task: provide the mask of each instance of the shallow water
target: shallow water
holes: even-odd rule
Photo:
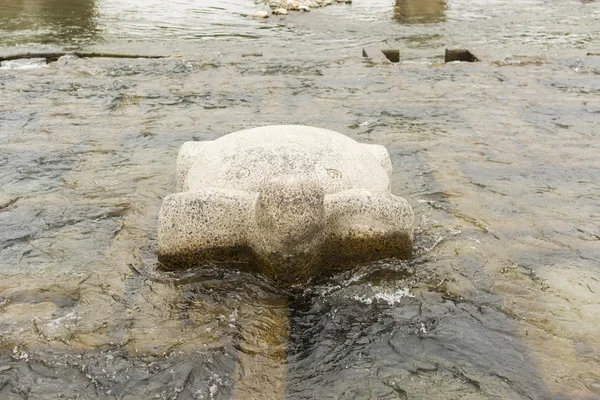
[[[82,49],[132,53],[182,54],[182,58],[150,59],[61,58],[58,62],[25,68],[4,62],[0,68],[0,273],[0,397],[8,399],[91,398],[272,399],[488,399],[600,399],[599,306],[600,281],[598,128],[600,120],[600,59],[584,56],[590,43],[598,43],[598,4],[576,2],[508,2],[420,2],[360,2],[258,21],[242,16],[264,6],[239,0],[219,3],[220,10],[184,1],[168,10],[153,2],[141,13],[131,1],[120,10],[117,2],[21,2],[27,13],[12,4],[0,6],[3,54],[34,50]],[[280,123],[305,124],[337,130],[360,141],[386,145],[394,163],[393,192],[406,197],[416,210],[416,255],[410,262],[386,261],[365,265],[307,288],[283,293],[258,276],[218,266],[167,274],[156,267],[155,222],[162,198],[174,190],[174,163],[179,146],[186,140],[208,140],[243,128]],[[486,48],[499,62],[440,64],[444,47],[456,43]],[[402,49],[402,63],[374,66],[359,57],[362,43],[382,43]],[[59,6],[83,7],[65,21]],[[165,29],[148,29],[163,18]],[[263,52],[263,57],[242,57],[247,52]]]
[[[203,54],[207,49],[200,47],[207,41],[220,43],[215,50],[226,54],[230,48],[266,46],[270,51],[287,53],[288,46],[311,53],[348,50],[361,51],[355,47],[368,43],[383,43],[402,49],[406,59],[439,60],[439,49],[448,46],[464,45],[489,49],[499,58],[509,55],[550,56],[574,56],[590,46],[598,46],[600,35],[600,9],[595,1],[525,0],[517,2],[502,0],[356,0],[350,5],[336,5],[319,9],[315,12],[263,19],[249,18],[254,12],[269,9],[261,0],[221,0],[217,2],[138,0],[123,2],[116,0],[22,0],[0,2],[0,32],[4,51],[76,49],[126,50],[130,52],[170,54]]]

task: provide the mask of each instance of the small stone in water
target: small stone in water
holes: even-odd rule
[[[308,11],[312,8],[317,8],[329,5],[335,2],[344,3],[351,3],[351,0],[265,0],[268,4],[273,10],[280,9],[284,9],[290,11]]]
[[[252,15],[253,18],[267,18],[269,17],[269,13],[266,11],[260,11],[253,14]]]
[[[287,15],[288,13],[288,11],[284,8],[278,8],[274,10],[273,11],[272,13],[276,15]]]

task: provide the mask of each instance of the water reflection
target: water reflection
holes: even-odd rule
[[[80,43],[88,43],[95,40],[98,31],[96,19],[96,7],[95,0],[24,0],[12,2],[6,2],[0,6],[0,31],[9,32],[23,32],[23,36],[4,35],[10,37],[11,43],[5,44],[15,44],[32,41],[31,33],[35,31],[35,41],[41,43],[67,43],[71,44]]]
[[[447,19],[445,13],[447,8],[447,4],[446,0],[396,0],[394,11],[394,19],[399,22],[405,24],[411,24],[434,23],[443,22]]]
[[[123,40],[129,43],[133,40],[144,40],[159,41],[172,40],[178,42],[211,38],[240,38],[253,39],[270,35],[270,29],[278,27],[267,21],[246,17],[255,11],[267,7],[261,2],[254,3],[248,0],[222,0],[215,2],[188,0],[179,0],[172,2],[166,2],[159,0],[132,0],[125,2],[117,0],[0,0],[0,35],[3,46],[28,45],[34,48],[40,45],[49,45],[77,49],[106,42],[113,50],[117,41]]]

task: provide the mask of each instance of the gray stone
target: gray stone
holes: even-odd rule
[[[367,46],[363,48],[362,53],[363,57],[368,58],[371,63],[384,64],[388,64],[392,61],[386,56],[382,50],[377,47],[373,46]]]
[[[400,51],[397,49],[381,49],[382,53],[384,54],[387,59],[393,63],[397,63],[400,62]]]
[[[253,19],[254,18],[267,18],[269,17],[269,13],[265,11],[259,11],[252,14]]]
[[[490,57],[484,52],[480,50],[475,49],[455,48],[446,48],[445,51],[444,61],[445,63],[457,61],[466,62],[490,62]]]
[[[387,257],[409,258],[412,251],[413,212],[407,201],[390,193],[391,162],[385,146],[361,144],[337,132],[305,126],[267,126],[232,133],[213,141],[184,143],[179,153],[177,163],[177,192],[164,198],[158,221],[159,260],[167,268],[189,267],[209,260],[246,261],[277,282],[287,284],[306,282],[312,277],[325,274],[358,261]]]

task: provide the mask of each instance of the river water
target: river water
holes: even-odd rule
[[[173,55],[163,59],[62,58],[53,63],[3,62],[0,71],[0,399],[596,399],[600,397],[600,189],[599,182],[600,58],[585,54],[600,47],[600,7],[593,1],[426,0],[356,1],[260,21],[247,16],[268,7],[252,0],[200,1],[0,0],[0,55],[40,51],[78,51]],[[268,124],[304,124],[332,129],[364,142],[387,146],[394,165],[393,192],[407,198],[415,210],[415,258],[406,262],[391,260],[367,264],[308,287],[282,292],[257,275],[211,265],[178,272],[162,272],[156,261],[156,219],[162,198],[175,190],[174,169],[178,149],[184,141],[213,139],[236,130]],[[444,47],[463,46],[486,50],[493,62],[443,64]],[[401,50],[400,64],[370,64],[360,56],[367,43]]]

